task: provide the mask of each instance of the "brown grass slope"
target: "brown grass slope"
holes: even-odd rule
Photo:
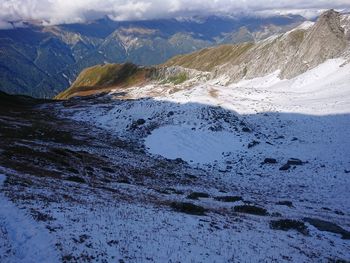
[[[85,96],[94,94],[98,93],[107,92],[113,89],[120,88],[128,88],[126,87],[141,85],[147,82],[150,77],[151,77],[153,69],[140,67],[130,63],[123,64],[113,64],[99,65],[92,67],[86,69],[81,72],[71,87],[56,96],[55,99],[67,99],[76,96]]]
[[[233,63],[235,62],[239,63],[240,59],[245,55],[247,51],[255,45],[252,43],[242,43],[244,44],[232,45],[224,45],[216,47],[208,48],[201,50],[202,51],[192,53],[187,55],[177,56],[171,59],[164,64],[166,66],[181,66],[187,68],[194,69],[202,71],[213,71],[215,67],[225,64],[229,62]]]

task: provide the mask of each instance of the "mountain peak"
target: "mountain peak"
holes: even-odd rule
[[[334,9],[329,9],[331,10],[328,10],[322,13],[319,18],[318,20],[326,19],[327,20],[336,18],[340,16],[340,12],[335,11]]]
[[[321,28],[327,28],[338,37],[343,37],[344,33],[344,29],[341,27],[340,23],[341,13],[338,12],[332,9],[321,14],[316,24],[316,27]]]

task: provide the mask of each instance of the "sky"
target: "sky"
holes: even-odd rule
[[[223,13],[237,15],[245,14],[252,15],[252,14],[264,16],[274,14],[300,14],[308,18],[316,17],[320,12],[330,8],[349,11],[350,9],[350,0],[246,0],[0,0],[0,28],[12,27],[7,21],[32,20],[39,20],[52,25],[57,24],[83,22],[102,17],[107,15],[114,20],[135,20],[186,16],[219,14]]]

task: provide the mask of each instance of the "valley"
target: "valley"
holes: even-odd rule
[[[348,262],[350,258],[350,139],[350,60],[349,15],[330,10],[321,15],[316,22],[306,22],[293,29],[255,42],[215,46],[175,57],[158,66],[137,66],[131,63],[96,65],[83,70],[69,88],[50,100],[0,93],[0,262],[7,262],[116,262]]]

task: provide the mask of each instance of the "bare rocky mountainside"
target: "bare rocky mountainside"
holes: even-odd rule
[[[203,71],[209,71],[214,72],[216,76],[227,75],[231,81],[237,81],[244,78],[249,79],[257,77],[261,77],[279,70],[280,72],[279,77],[289,79],[317,66],[327,60],[345,55],[345,52],[349,50],[349,39],[345,32],[347,30],[344,26],[349,19],[348,15],[342,15],[332,10],[330,10],[321,15],[316,23],[307,22],[291,31],[286,33],[255,44],[245,44],[234,46],[227,46],[210,48],[190,55],[177,57],[167,62],[166,65],[171,66],[181,66],[195,69]],[[211,60],[208,58],[216,58]]]
[[[0,262],[209,262],[331,262],[350,262],[350,72],[349,49],[350,15],[330,10],[321,15],[316,22],[306,22],[258,41],[209,47],[187,55],[177,56],[158,66],[137,66],[131,63],[97,65],[84,69],[67,90],[59,94],[55,100],[40,100],[29,97],[0,93]],[[233,36],[246,34],[244,28]]]
[[[71,83],[83,69],[97,64],[108,63],[121,63],[130,62],[140,65],[150,65],[162,63],[176,55],[192,52],[206,47],[224,43],[236,43],[248,41],[258,41],[274,34],[287,31],[304,21],[304,17],[291,15],[264,18],[254,17],[244,17],[216,16],[138,21],[130,21],[116,22],[107,17],[99,20],[78,24],[68,24],[53,26],[45,26],[35,21],[23,22],[26,27],[0,30],[0,90],[13,94],[22,94],[45,98],[50,98],[69,87]]]

